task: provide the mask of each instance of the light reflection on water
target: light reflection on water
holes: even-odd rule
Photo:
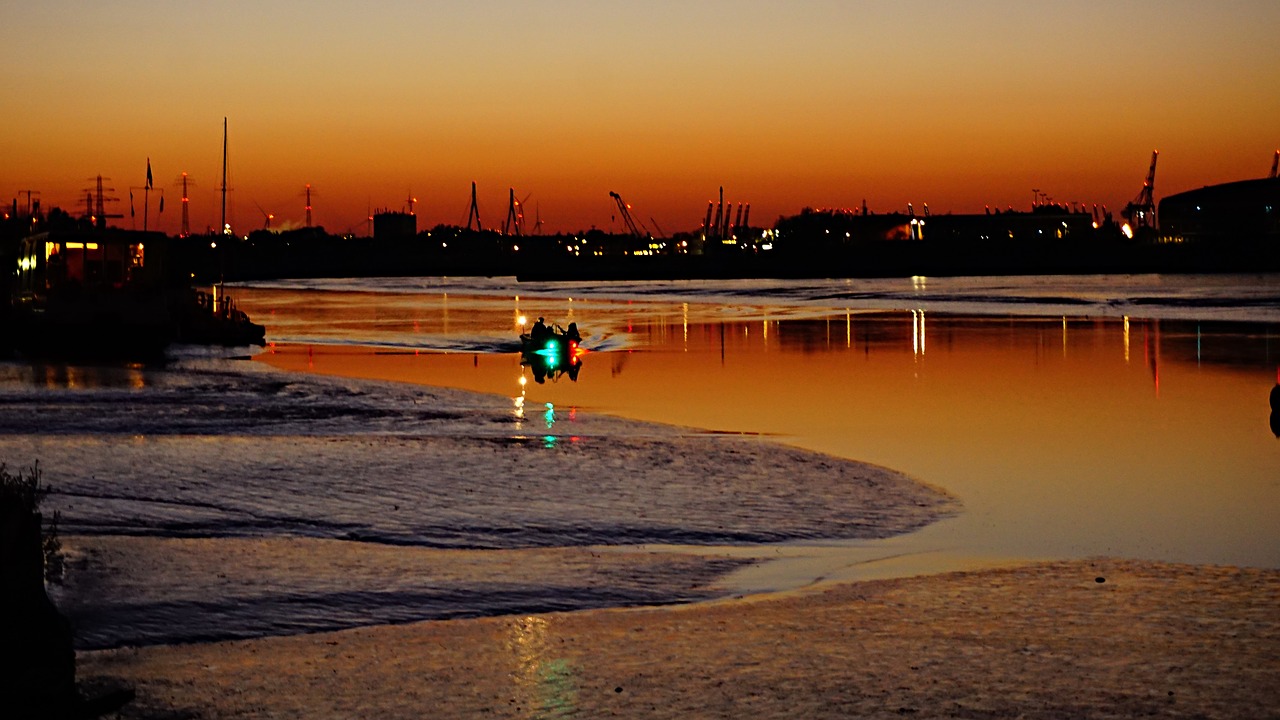
[[[577,697],[576,668],[569,659],[558,656],[548,634],[550,621],[544,617],[524,616],[512,619],[510,626],[511,633],[507,643],[514,665],[511,675],[513,688],[518,697],[513,699],[518,714],[539,718],[571,717],[576,713]]]
[[[1000,557],[1076,557],[1103,554],[1168,560],[1280,567],[1280,531],[1269,515],[1280,503],[1280,443],[1270,429],[1267,399],[1280,363],[1280,332],[1275,324],[1115,317],[955,316],[918,308],[892,312],[761,304],[536,296],[471,296],[454,292],[449,297],[452,327],[481,351],[407,356],[333,347],[276,347],[263,362],[298,370],[305,352],[314,372],[358,375],[519,396],[516,413],[552,404],[719,431],[771,435],[796,446],[892,467],[958,495],[967,511],[914,534],[911,548]],[[524,386],[516,354],[501,352],[504,337],[512,337],[512,310],[562,321],[572,312],[592,350],[577,381]],[[294,312],[283,319],[287,329],[371,312],[384,298],[377,292],[324,300],[325,318],[303,312],[296,291],[287,291]],[[422,325],[440,325],[429,300],[397,295],[396,307]],[[248,290],[239,302],[251,312],[279,301],[279,290]],[[932,279],[914,283],[920,292],[936,287]],[[372,336],[357,334],[345,341],[353,346]],[[440,344],[446,349],[462,344],[456,336]]]

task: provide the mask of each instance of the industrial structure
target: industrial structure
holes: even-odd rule
[[[483,231],[483,227],[481,221],[478,207],[476,182],[472,180],[471,187],[471,196],[467,222],[465,226],[467,230]]]
[[[1163,242],[1179,243],[1212,241],[1221,244],[1266,243],[1280,243],[1280,179],[1276,175],[1276,165],[1274,161],[1269,177],[1208,186],[1163,198],[1159,204],[1160,238]]]
[[[633,218],[630,212],[630,207],[617,192],[610,191],[609,195],[615,202],[618,211],[618,215],[622,220],[628,234],[636,238],[648,236],[648,232],[642,232]]]
[[[417,234],[417,216],[413,213],[384,210],[373,213],[373,238],[378,241],[413,239]]]
[[[722,185],[719,189],[719,202],[709,201],[706,217],[703,224],[703,238],[707,249],[719,245],[732,246],[737,244],[736,239],[741,229],[749,225],[750,204],[737,203],[736,219],[730,219],[734,215],[733,202],[726,204],[724,200],[724,189]]]
[[[1156,206],[1154,200],[1154,187],[1156,167],[1158,158],[1158,150],[1153,150],[1149,169],[1142,188],[1134,200],[1127,204],[1122,213],[1123,217],[1127,220],[1131,236],[1150,234],[1156,226]]]

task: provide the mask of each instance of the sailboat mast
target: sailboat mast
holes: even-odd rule
[[[221,187],[221,223],[219,233],[224,235],[227,229],[226,220],[226,203],[227,181],[227,118],[224,116],[224,130]]]

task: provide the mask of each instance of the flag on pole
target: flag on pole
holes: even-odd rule
[[[151,165],[148,157],[147,162],[146,180],[145,189],[152,189],[153,185],[153,181]]]
[[[130,204],[130,217],[135,217],[134,198],[133,190],[131,188],[129,192]]]
[[[163,194],[162,194],[159,201],[159,208],[158,212],[162,213],[164,209],[164,198]]]

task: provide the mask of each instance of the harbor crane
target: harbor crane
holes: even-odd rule
[[[630,214],[629,207],[617,192],[610,191],[609,195],[615,201],[622,219],[630,234],[635,237],[640,238],[646,236],[641,231]]]
[[[657,222],[656,219],[650,216],[650,220],[653,225],[658,232],[658,236],[661,240],[667,238],[667,235]]]
[[[1136,233],[1140,230],[1147,230],[1155,228],[1155,206],[1153,197],[1156,168],[1158,156],[1158,150],[1153,150],[1150,166],[1142,189],[1134,200],[1127,204],[1122,214],[1128,222],[1133,232]]]

